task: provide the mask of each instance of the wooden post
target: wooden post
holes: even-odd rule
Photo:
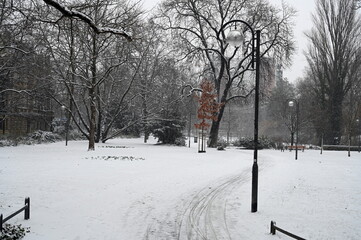
[[[25,203],[26,207],[24,211],[24,219],[26,220],[30,219],[30,198],[28,197],[29,198],[25,198]]]
[[[276,231],[275,226],[276,222],[272,221],[271,222],[270,233],[273,235],[275,235]]]
[[[322,134],[321,137],[322,135],[321,142],[321,149],[320,153],[322,156],[323,148],[323,132]]]
[[[350,153],[351,143],[351,133],[349,132],[348,146],[348,157],[350,157]]]
[[[1,232],[3,228],[2,229],[3,221],[3,216],[1,213],[0,218],[0,232]]]

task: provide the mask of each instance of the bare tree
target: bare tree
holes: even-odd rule
[[[317,99],[315,102],[326,115],[323,120],[325,141],[330,144],[334,143],[334,139],[340,139],[342,134],[342,108],[345,97],[359,79],[357,74],[360,70],[361,64],[361,36],[361,20],[355,8],[356,4],[356,0],[318,0],[316,6],[316,12],[313,16],[314,28],[307,34],[310,44],[306,55],[309,66],[309,72],[308,77],[313,83],[313,87],[314,93]]]
[[[0,0],[0,93],[1,123],[7,121],[10,125],[14,123],[16,118],[18,126],[10,127],[15,135],[22,134],[38,129],[45,130],[50,129],[51,119],[50,103],[47,95],[45,89],[50,89],[50,84],[46,79],[49,74],[49,63],[47,54],[42,51],[43,47],[40,41],[38,43],[38,34],[34,26],[34,20],[32,16],[33,5],[28,1],[22,1],[16,0],[12,1]],[[47,126],[41,126],[44,122]],[[4,125],[1,130],[5,130]]]
[[[273,90],[268,100],[267,109],[268,114],[270,119],[272,123],[269,130],[269,134],[273,136],[279,140],[277,141],[284,141],[285,131],[288,137],[289,131],[291,134],[291,145],[293,142],[293,136],[295,132],[295,121],[291,121],[294,119],[290,119],[295,116],[291,114],[290,108],[288,105],[289,101],[295,98],[295,87],[285,79],[279,79],[276,86]]]
[[[123,2],[119,5],[113,0],[99,1],[87,1],[72,7],[82,10],[82,14],[92,20],[92,25],[82,19],[78,20],[71,18],[69,22],[61,16],[53,16],[51,20],[44,22],[56,24],[52,27],[53,34],[49,34],[50,28],[45,26],[44,35],[52,52],[55,70],[57,74],[69,101],[65,102],[57,97],[56,101],[61,105],[65,106],[68,114],[68,122],[71,117],[80,121],[73,121],[89,141],[88,150],[94,150],[96,141],[105,141],[114,120],[124,108],[125,97],[129,92],[133,79],[128,86],[127,82],[130,72],[124,75],[119,68],[128,69],[132,62],[127,63],[132,53],[132,45],[125,43],[112,31],[99,35],[93,26],[103,25],[102,29],[116,29],[120,26],[125,26],[130,29],[136,23],[140,13],[136,5]],[[115,105],[109,105],[109,97],[113,91],[119,91],[120,86],[126,89],[121,98],[117,97],[113,103],[120,99]],[[76,9],[70,10],[64,7],[68,11],[79,13]],[[122,66],[128,64],[126,68]]]
[[[251,51],[252,36],[245,25],[236,26],[247,35],[243,47],[233,48],[225,41],[225,36],[232,26],[226,28],[222,26],[228,21],[238,19],[248,22],[252,28],[262,30],[261,45],[263,62],[268,58],[274,58],[288,60],[293,52],[291,21],[295,13],[293,9],[285,5],[281,9],[271,6],[266,0],[231,0],[227,1],[213,0],[198,1],[192,0],[170,0],[163,3],[159,22],[169,34],[173,40],[173,45],[183,59],[184,64],[187,61],[195,66],[194,68],[199,70],[199,74],[213,81],[218,95],[218,101],[222,106],[219,111],[217,120],[213,120],[210,135],[209,146],[216,147],[220,123],[227,103],[233,99],[240,98],[247,98],[254,89],[252,68]]]
[[[94,31],[94,32],[98,34],[103,33],[110,33],[118,35],[125,37],[128,41],[132,41],[131,35],[127,32],[126,31],[114,28],[106,27],[101,27],[97,22],[97,21],[80,11],[66,7],[58,2],[53,0],[43,0],[44,2],[50,6],[54,7],[56,9],[60,12],[61,12],[64,17],[75,18],[79,19],[89,25]]]

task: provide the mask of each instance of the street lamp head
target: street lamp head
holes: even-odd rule
[[[288,105],[290,106],[288,107],[293,107],[294,105],[294,101],[290,100],[292,101],[289,101]]]
[[[359,123],[361,121],[358,119],[356,119],[356,122]]]
[[[244,36],[240,31],[236,30],[233,30],[229,32],[226,38],[226,42],[235,47],[237,47],[241,46],[244,40]]]
[[[67,108],[63,105],[62,104],[61,108],[63,111]]]

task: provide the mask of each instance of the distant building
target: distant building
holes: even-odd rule
[[[279,74],[279,71],[278,66],[275,59],[273,58],[269,58],[263,57],[265,58],[262,58],[261,66],[260,79],[260,91],[263,97],[269,97],[273,89],[275,88],[276,84],[277,74]]]
[[[51,102],[45,89],[41,90],[41,88],[38,81],[30,78],[21,81],[18,75],[14,74],[11,79],[8,77],[0,76],[0,136],[6,136],[15,137],[22,136],[37,130],[50,131],[54,114],[51,108]],[[34,89],[28,92],[27,93],[26,89]]]

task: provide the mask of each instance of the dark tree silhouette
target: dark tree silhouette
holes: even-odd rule
[[[325,142],[328,144],[335,144],[334,139],[341,139],[342,131],[342,108],[345,97],[358,79],[358,75],[361,65],[361,52],[360,48],[361,24],[361,19],[357,13],[355,0],[318,0],[316,6],[316,14],[313,15],[314,27],[307,35],[310,42],[307,54],[307,58],[309,66],[309,72],[308,77],[313,83],[313,87],[314,93],[317,99],[316,103],[325,115],[322,121]]]

